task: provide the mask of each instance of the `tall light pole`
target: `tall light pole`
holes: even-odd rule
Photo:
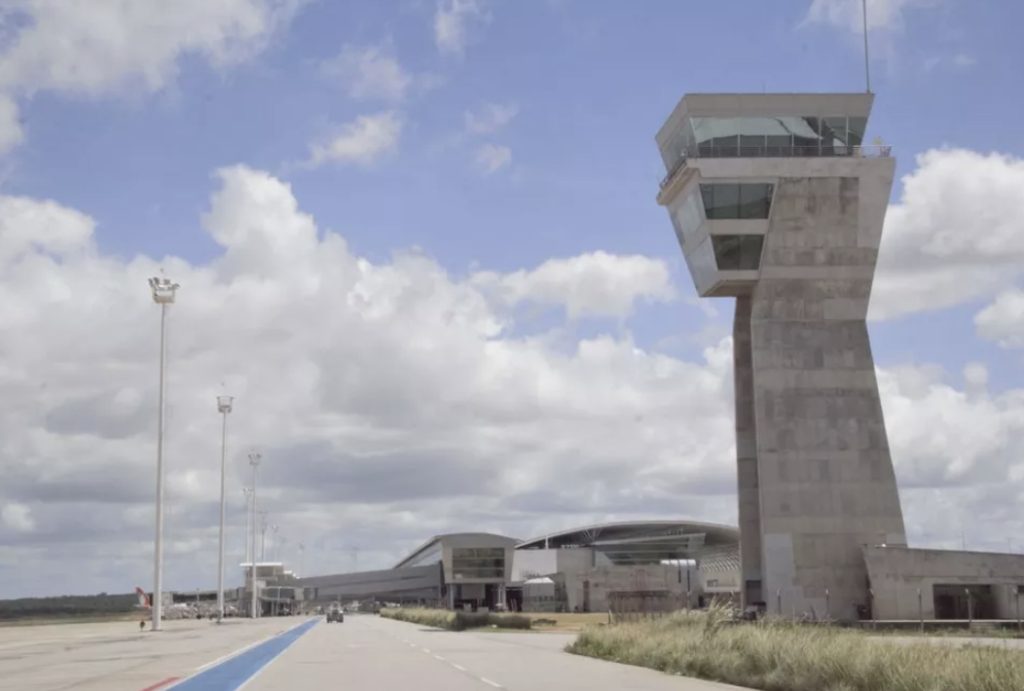
[[[218,623],[223,620],[224,614],[224,561],[225,539],[225,469],[226,447],[226,432],[227,416],[232,410],[233,397],[221,394],[217,399],[218,412],[222,415],[221,481],[220,488],[220,523],[218,569],[218,594],[217,599]]]
[[[250,569],[251,579],[251,618],[257,618],[257,602],[256,553],[256,524],[255,520],[256,510],[256,489],[257,471],[261,458],[260,453],[249,453],[249,462],[252,468],[252,486],[251,490],[252,502],[252,524],[253,528],[252,532],[251,553]]]
[[[258,512],[260,516],[260,548],[259,555],[261,561],[265,559],[266,531],[268,526],[267,521],[267,516],[269,512],[266,509]]]
[[[275,524],[270,526],[271,536],[271,546],[269,554],[271,555],[271,561],[273,561],[274,549],[278,548],[277,543],[277,536],[279,529],[279,525]]]
[[[149,279],[153,299],[161,308],[159,370],[157,449],[156,505],[154,571],[154,586],[152,606],[152,631],[158,631],[161,627],[162,603],[162,573],[163,559],[162,544],[163,522],[163,433],[165,409],[164,398],[165,342],[165,330],[167,306],[174,303],[176,290],[180,286],[163,277],[154,277]]]
[[[250,534],[251,504],[252,488],[248,487],[244,487],[242,488],[246,501],[245,507],[246,527],[244,542],[245,544],[245,561],[247,564],[250,560]]]

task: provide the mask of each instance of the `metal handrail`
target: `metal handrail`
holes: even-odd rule
[[[871,144],[873,145],[837,146],[822,147],[818,146],[769,146],[765,145],[751,146],[726,146],[712,145],[689,148],[681,152],[679,158],[660,183],[660,188],[665,188],[690,158],[822,158],[841,157],[864,158],[887,158],[891,156],[892,146],[882,144]]]

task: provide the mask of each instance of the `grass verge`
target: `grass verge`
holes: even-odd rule
[[[956,648],[924,644],[897,645],[854,630],[794,625],[780,620],[731,625],[723,611],[679,613],[653,621],[587,628],[567,650],[577,654],[648,667],[667,672],[770,691],[1004,691],[1024,688],[1024,653],[987,647]]]
[[[478,628],[531,629],[531,622],[528,617],[510,614],[473,612],[454,612],[445,610],[421,608],[386,608],[378,612],[382,617],[455,631]]]

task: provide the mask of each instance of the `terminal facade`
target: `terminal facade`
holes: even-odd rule
[[[314,611],[336,602],[414,605],[455,609],[543,612],[650,612],[703,607],[714,601],[741,604],[740,533],[735,527],[685,520],[650,520],[582,526],[524,540],[488,533],[458,533],[433,536],[389,569],[302,577],[276,562],[257,565],[260,615]],[[899,546],[865,546],[864,557],[874,609],[857,613],[859,618],[968,620],[1018,619],[1024,587],[1024,558],[1018,555],[915,549]],[[787,590],[766,608],[772,613],[840,620],[839,612],[799,610]],[[233,593],[239,615],[248,613],[249,592],[243,587]]]
[[[738,532],[734,527],[682,520],[611,523],[581,527],[526,540],[488,533],[456,533],[433,536],[389,569],[306,577],[294,574],[278,563],[257,566],[257,584],[262,614],[278,611],[304,611],[338,602],[364,601],[476,610],[605,612],[616,607],[700,607],[714,597],[737,601],[738,571]],[[244,610],[249,590],[242,588],[235,593]],[[642,601],[629,600],[642,595]]]

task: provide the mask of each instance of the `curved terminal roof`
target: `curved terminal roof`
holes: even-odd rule
[[[451,533],[436,535],[427,540],[407,556],[398,562],[393,568],[403,568],[441,561],[441,544],[446,543],[456,546],[513,546],[518,543],[518,539],[492,533],[478,532],[467,532],[465,533]]]
[[[738,528],[720,524],[683,520],[648,520],[602,523],[552,533],[521,542],[515,548],[519,550],[589,547],[604,553],[615,563],[656,563],[663,560],[697,558],[716,552],[733,552],[738,549],[739,533]]]

